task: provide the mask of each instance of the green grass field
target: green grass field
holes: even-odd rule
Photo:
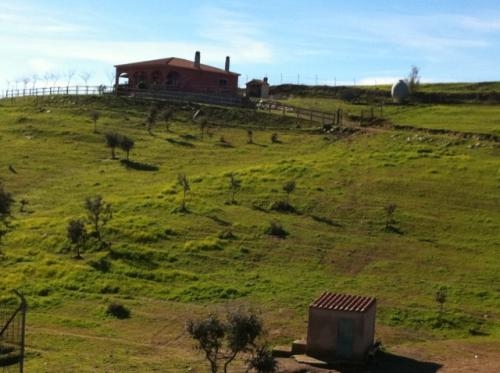
[[[498,136],[500,135],[500,108],[498,105],[476,104],[439,105],[421,104],[419,105],[385,105],[381,110],[380,106],[373,106],[375,116],[381,116],[388,119],[395,124],[415,126],[421,128],[427,128],[476,133],[481,134],[492,134]],[[359,116],[363,110],[367,116],[371,106],[366,104],[356,104],[348,103],[338,99],[330,98],[315,98],[295,97],[283,101],[290,105],[310,109],[315,109],[327,112],[333,112],[340,108],[346,113]]]
[[[359,132],[341,139],[301,128],[290,118],[251,114],[245,111],[216,111],[208,118],[209,130],[202,138],[199,126],[189,121],[190,111],[178,108],[168,133],[161,122],[148,134],[144,125],[148,107],[115,99],[56,99],[41,101],[0,101],[0,178],[16,200],[12,228],[2,244],[0,293],[6,303],[13,287],[23,292],[29,302],[26,371],[41,372],[107,372],[183,371],[204,366],[204,361],[182,329],[187,319],[213,310],[244,305],[258,310],[264,319],[268,340],[275,345],[306,336],[308,304],[324,290],[374,296],[378,298],[377,335],[388,348],[421,341],[458,340],[497,340],[500,336],[500,259],[497,252],[500,245],[500,147],[495,143],[448,135],[426,135],[395,131]],[[100,194],[113,208],[113,217],[103,233],[111,249],[87,248],[81,261],[73,258],[66,235],[68,220],[85,217],[83,199]],[[469,124],[481,132],[497,133],[499,116],[496,108],[468,107],[469,119],[456,114],[464,108],[460,106],[439,114],[440,107],[413,108],[391,115],[405,123],[409,114],[418,126],[440,127],[440,115],[445,115],[447,128],[468,130]],[[104,133],[115,130],[136,140],[131,154],[132,168],[112,159],[104,141]],[[271,210],[272,203],[287,199],[281,187],[288,180],[295,180],[297,187],[289,198],[296,211],[287,213]],[[131,309],[132,318],[118,321],[104,314],[107,304],[118,301]],[[183,192],[177,183],[178,173],[185,173],[192,186],[186,202],[188,213],[178,213]],[[236,195],[237,204],[229,204],[229,173],[241,180],[241,189]],[[386,231],[384,206],[396,203],[395,230]],[[289,234],[284,240],[264,233],[272,222],[279,222]],[[435,294],[442,287],[447,294],[443,319],[439,320]],[[87,112],[94,108],[102,112],[95,133]],[[253,144],[247,144],[247,128],[253,129]],[[313,104],[327,108],[328,102],[317,99]],[[280,143],[271,143],[271,133],[277,133]],[[19,200],[29,202],[21,213]]]

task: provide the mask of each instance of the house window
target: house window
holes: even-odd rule
[[[160,71],[156,70],[151,75],[151,81],[153,86],[157,86],[161,81],[161,75],[162,75]]]
[[[219,79],[219,87],[227,87],[228,83],[227,79]]]
[[[166,85],[170,87],[174,87],[178,86],[180,76],[178,72],[172,71],[167,74],[166,81]]]
[[[147,76],[146,72],[143,71],[138,74],[138,82],[137,87],[140,89],[147,89],[147,85],[148,81],[147,80]]]

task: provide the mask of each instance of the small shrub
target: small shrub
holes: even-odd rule
[[[274,221],[269,224],[269,226],[265,229],[265,233],[269,235],[275,236],[280,238],[284,238],[289,234],[283,227],[279,222]]]
[[[117,303],[112,303],[108,305],[106,312],[107,315],[113,316],[119,319],[125,319],[130,318],[130,310],[121,304]]]
[[[99,259],[94,261],[90,261],[89,264],[91,267],[98,271],[105,273],[109,271],[111,267],[111,262],[105,257],[103,257]]]
[[[270,210],[282,212],[288,212],[292,213],[296,211],[294,207],[287,201],[286,201],[281,200],[272,202],[269,208]]]
[[[119,293],[120,289],[118,286],[115,286],[107,284],[100,289],[100,293],[103,294],[115,294]]]
[[[236,237],[232,232],[231,230],[226,230],[219,233],[218,236],[219,239],[223,239],[228,240],[235,239]]]
[[[253,369],[259,373],[273,373],[278,371],[277,362],[273,356],[271,350],[266,346],[260,346],[257,350],[252,358],[248,360],[248,364],[249,368]]]

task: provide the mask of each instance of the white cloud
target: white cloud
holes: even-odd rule
[[[57,66],[54,62],[44,58],[33,58],[28,61],[28,65],[37,73],[43,73],[52,70]]]
[[[467,16],[459,17],[458,20],[462,27],[473,31],[488,32],[495,32],[500,31],[500,21],[498,17],[490,18],[482,18]]]
[[[241,12],[215,7],[203,7],[196,16],[200,19],[200,38],[207,40],[207,44],[216,46],[216,50],[221,49],[227,50],[233,56],[246,62],[261,63],[270,63],[273,59],[272,47],[262,31],[260,31],[262,27],[256,19],[249,19]]]

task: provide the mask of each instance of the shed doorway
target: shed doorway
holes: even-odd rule
[[[342,318],[338,320],[337,339],[337,346],[336,350],[338,358],[348,359],[352,358],[353,350],[353,319]]]

